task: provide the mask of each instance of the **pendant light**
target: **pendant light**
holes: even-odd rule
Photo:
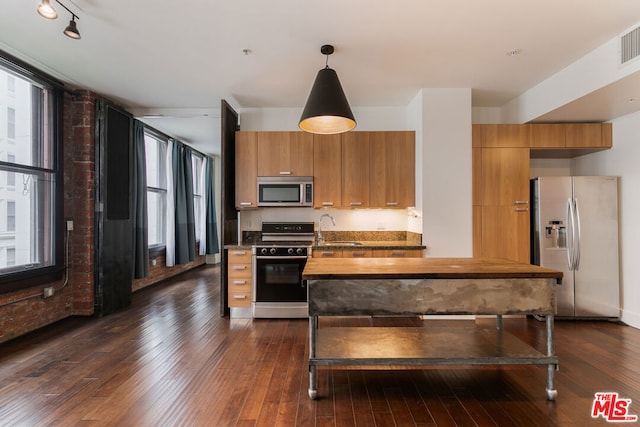
[[[328,56],[334,52],[334,47],[330,45],[323,45],[320,52],[327,57],[326,66],[318,72],[306,104],[299,122],[299,128],[304,131],[316,134],[335,134],[350,131],[356,126],[356,122],[341,85],[336,72],[328,66]]]
[[[77,28],[76,19],[80,18],[74,13],[59,0],[55,0],[56,2],[71,14],[72,18],[63,33],[67,36],[73,39],[80,39],[81,37],[79,32]],[[51,5],[50,0],[41,0],[41,2],[37,8],[37,13],[43,17],[49,19],[57,19],[58,15],[55,9]]]
[[[64,33],[67,36],[74,39],[80,39],[81,37],[76,25],[75,18],[77,17],[73,14],[72,19],[69,23],[69,25],[65,28]]]

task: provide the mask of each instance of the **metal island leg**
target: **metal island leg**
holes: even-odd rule
[[[318,316],[309,316],[309,356],[310,360],[315,358],[316,354],[316,337],[318,325]],[[311,399],[317,399],[317,367],[309,363],[309,385],[308,394]]]
[[[555,371],[558,367],[557,364],[549,363],[547,370],[547,386],[546,391],[548,400],[553,401],[557,398],[558,391],[555,389],[554,378]],[[546,318],[547,351],[547,356],[553,356],[554,354],[553,332],[554,324],[554,315],[547,315]]]

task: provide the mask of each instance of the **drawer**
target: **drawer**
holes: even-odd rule
[[[250,275],[249,277],[229,277],[228,286],[229,292],[235,292],[233,291],[242,292],[249,292],[251,288],[252,282]]]
[[[422,257],[422,250],[418,249],[412,249],[408,250],[404,249],[373,249],[373,256],[376,257]]]
[[[342,258],[343,256],[343,250],[317,250],[313,252],[313,257],[315,258],[319,257],[324,258]]]
[[[250,292],[229,292],[228,297],[228,307],[250,307],[251,303]]]
[[[343,257],[346,258],[367,258],[372,257],[373,251],[370,249],[356,249],[352,250],[343,250]]]
[[[251,264],[233,264],[229,263],[228,270],[228,275],[230,280],[233,277],[251,277],[252,271]]]
[[[239,264],[243,263],[247,264],[251,264],[251,249],[236,249],[228,251],[228,264],[235,263]]]

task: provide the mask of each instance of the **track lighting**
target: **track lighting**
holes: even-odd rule
[[[58,0],[55,1],[71,14],[72,18],[63,33],[67,36],[74,39],[80,39],[81,37],[76,24],[75,20],[80,18],[63,4]],[[54,8],[50,5],[50,0],[42,0],[37,9],[38,14],[48,19],[57,19],[58,15]]]

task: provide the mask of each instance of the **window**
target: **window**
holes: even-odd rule
[[[16,131],[15,114],[16,113],[14,108],[8,107],[7,110],[7,132],[6,132],[8,140],[15,140]]]
[[[194,212],[195,232],[196,240],[200,237],[200,232],[202,209],[202,198],[204,189],[202,188],[202,173],[203,157],[195,152],[192,152],[192,180],[194,200],[193,199],[194,207]]]
[[[0,183],[7,184],[0,187],[0,206],[5,228],[0,233],[5,256],[0,258],[0,292],[11,291],[55,280],[60,277],[64,261],[61,256],[63,247],[61,238],[64,234],[57,229],[63,225],[56,212],[62,212],[63,200],[61,171],[57,169],[59,127],[56,119],[61,112],[61,84],[34,69],[0,52],[0,81],[7,81],[7,86],[0,85],[0,105],[10,105],[6,110],[6,120],[0,120],[0,152],[7,153],[0,161]]]
[[[145,132],[145,143],[147,190],[148,228],[148,243],[149,247],[155,247],[162,246],[166,243],[165,236],[166,212],[167,208],[166,155],[168,145],[167,141],[149,132]]]
[[[8,187],[15,187],[15,172],[6,172],[7,176],[6,183]],[[10,163],[15,163],[15,155],[10,153],[7,156],[7,162]]]
[[[6,216],[6,231],[9,232],[15,232],[16,230],[15,219],[15,201],[7,201]]]

